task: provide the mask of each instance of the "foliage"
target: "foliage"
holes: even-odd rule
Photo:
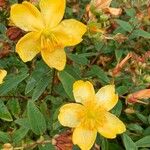
[[[52,140],[56,134],[61,134],[69,129],[61,126],[58,120],[59,107],[69,102],[74,102],[72,90],[72,86],[75,81],[80,79],[84,80],[88,80],[93,83],[96,91],[105,85],[114,83],[119,95],[119,103],[110,111],[117,116],[125,123],[127,130],[124,134],[118,135],[116,139],[110,140],[98,135],[95,143],[103,150],[138,150],[136,149],[145,150],[150,148],[150,109],[149,97],[140,98],[128,101],[128,96],[131,94],[141,90],[150,88],[150,4],[145,0],[138,0],[134,2],[131,0],[112,0],[111,7],[123,9],[121,15],[115,16],[101,12],[95,12],[90,10],[96,19],[94,21],[90,19],[89,10],[84,9],[91,2],[88,0],[68,0],[64,18],[74,18],[88,25],[88,30],[84,36],[82,42],[76,46],[65,48],[67,56],[67,63],[65,69],[60,72],[49,67],[45,63],[39,55],[30,62],[24,63],[15,52],[15,46],[17,42],[17,37],[24,35],[24,31],[14,32],[10,30],[9,13],[9,9],[10,5],[19,2],[15,0],[9,0],[4,6],[0,6],[0,68],[7,70],[7,75],[0,87],[0,150],[5,143],[11,143],[14,148],[22,147],[25,149],[38,149],[40,150],[55,149]],[[121,64],[122,60],[131,52],[133,56]],[[76,145],[72,149],[79,149]],[[97,30],[93,32],[93,26]]]

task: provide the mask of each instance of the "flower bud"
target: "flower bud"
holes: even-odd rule
[[[16,27],[12,27],[8,28],[8,29],[6,33],[7,36],[10,40],[17,41],[23,36],[23,31],[20,29]]]
[[[72,150],[73,146],[72,139],[71,140],[72,134],[72,132],[70,131],[68,131],[59,135],[55,135],[53,139],[52,138],[52,143],[56,148],[56,150]]]
[[[13,146],[9,143],[5,143],[3,146],[3,149],[1,150],[13,150]]]

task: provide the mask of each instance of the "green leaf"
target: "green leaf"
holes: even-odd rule
[[[133,28],[128,22],[118,19],[116,19],[116,21],[120,26],[122,28],[126,31],[131,32]]]
[[[31,128],[30,125],[29,120],[28,122],[28,118],[20,118],[16,120],[15,119],[15,123],[23,127],[25,127],[29,129]]]
[[[12,90],[13,88],[17,87],[17,85],[25,79],[29,74],[20,74],[22,75],[18,74],[20,75],[15,75],[11,76],[13,75],[8,76],[7,80],[5,80],[5,83],[0,86],[0,95],[2,95],[6,94]]]
[[[18,144],[18,142],[19,142],[25,137],[29,130],[29,129],[25,127],[21,127],[21,128],[17,130],[13,133],[12,138],[14,143]]]
[[[148,122],[150,125],[150,114],[148,117]]]
[[[77,66],[67,65],[66,64],[65,71],[71,75],[72,77],[73,75],[73,78],[77,79],[75,80],[80,80],[81,78],[81,73],[79,68],[77,64]]]
[[[99,78],[102,82],[103,83],[104,81],[104,84],[111,82],[110,81],[107,75],[99,66],[93,65],[91,69],[88,73],[89,76],[95,76]]]
[[[73,84],[75,81],[76,80],[72,77],[74,76],[72,76],[67,72],[65,70],[60,72],[59,73],[59,78],[62,84],[65,91],[70,98],[73,99]]]
[[[80,150],[80,149],[77,145],[73,145],[73,150]]]
[[[114,105],[116,106],[110,111],[116,116],[119,117],[121,114],[122,108],[122,104],[120,100],[117,104],[118,105]]]
[[[10,135],[8,133],[0,131],[0,141],[4,143],[9,143],[11,140]]]
[[[38,61],[36,64],[35,68],[31,74],[29,80],[28,78],[27,84],[25,90],[25,94],[27,94],[33,90],[37,83],[37,82],[43,78],[43,76],[45,76],[49,70],[49,69],[46,64],[42,61]]]
[[[126,12],[128,16],[133,17],[135,17],[136,13],[136,10],[133,8],[128,8],[130,9],[125,9]]]
[[[148,38],[149,40],[150,36],[150,33],[143,30],[137,29],[139,30],[136,30],[132,33],[135,34],[136,36],[145,37],[143,38]]]
[[[6,26],[1,23],[0,24],[0,33],[5,34],[6,30],[7,30]]]
[[[98,133],[96,140],[96,142],[99,146],[100,144],[101,150],[108,150],[109,148],[109,144],[107,139],[103,137],[99,134]]]
[[[129,130],[134,131],[137,133],[143,134],[141,133],[143,133],[143,129],[140,125],[133,123],[129,124],[127,126]]]
[[[128,135],[124,133],[121,137],[122,137],[123,143],[125,147],[126,150],[137,150],[137,148],[135,144],[132,140]]]
[[[135,113],[139,120],[141,120],[144,124],[148,124],[148,120],[147,117],[146,117],[142,114],[138,112],[135,112]]]
[[[36,81],[34,78],[30,77],[27,82],[27,84],[25,90],[25,94],[27,94],[31,91],[33,90],[36,85],[37,82]]]
[[[18,3],[18,0],[9,0],[9,2],[11,5],[14,4]]]
[[[48,85],[50,85],[51,82],[50,82],[52,79],[52,77],[47,75],[45,76],[40,80],[38,81],[36,86],[33,92],[32,99],[34,101],[38,99],[42,94],[44,92]]]
[[[1,99],[0,101],[0,119],[7,121],[13,121],[12,117],[10,113],[5,105]]]
[[[27,114],[30,125],[33,132],[38,135],[42,135],[46,130],[46,123],[45,119],[43,115],[32,101],[28,101],[27,108]]]
[[[68,57],[73,61],[78,64],[83,65],[87,65],[89,61],[88,60],[85,56],[78,54],[67,54]]]
[[[150,149],[150,135],[148,136],[146,136],[136,142],[135,143],[137,147],[149,147]]]
[[[11,99],[13,100],[9,100],[7,104],[7,106],[13,115],[17,118],[19,115],[21,111],[20,104],[19,106],[19,101],[16,99]]]
[[[53,146],[51,143],[49,143],[47,144],[39,145],[39,150],[55,150],[54,144]]]
[[[143,135],[145,136],[150,135],[150,126],[148,127],[143,131]]]
[[[127,93],[128,91],[128,87],[124,86],[119,86],[119,88],[118,86],[116,90],[119,95],[123,95]]]
[[[109,150],[125,150],[117,143],[110,143],[109,141]]]
[[[109,144],[107,139],[106,138],[102,138],[101,145],[101,149],[104,150],[108,150],[109,148]]]
[[[121,59],[124,51],[120,50],[117,50],[116,48],[115,53],[115,55],[118,63]]]

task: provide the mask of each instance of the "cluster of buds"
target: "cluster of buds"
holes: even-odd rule
[[[118,16],[121,14],[122,10],[119,8],[111,8],[110,5],[112,0],[91,0],[90,4],[87,5],[86,10],[86,19],[88,23],[87,24],[89,31],[89,35],[91,39],[92,37],[96,38],[100,37],[102,39],[104,38],[105,40],[105,36],[102,36],[106,33],[106,29],[110,29],[109,28],[111,25],[110,17],[111,15]]]
[[[99,15],[101,16],[103,14],[108,14],[116,16],[119,16],[122,12],[121,8],[111,8],[110,5],[112,0],[92,0],[91,2],[87,7],[87,11],[89,18],[90,18],[94,17],[92,15],[98,16]],[[106,15],[105,18],[103,15],[102,19],[104,17],[105,20]]]
[[[149,66],[150,67],[148,63],[147,62],[147,61],[150,57],[150,51],[147,51],[144,55],[140,56],[134,53],[128,53],[126,57],[122,59],[110,73],[113,77],[120,76],[121,74],[121,72],[125,66],[126,66],[129,61],[130,60],[131,60],[130,63],[131,64],[130,67],[127,67],[126,70],[127,71],[131,73],[132,74],[134,74],[133,78],[140,75],[141,77],[142,75],[142,82],[145,81],[143,82],[148,82],[149,84],[150,80],[150,76],[148,72],[147,75],[145,70],[149,70]],[[144,74],[143,74],[141,70],[144,70]]]

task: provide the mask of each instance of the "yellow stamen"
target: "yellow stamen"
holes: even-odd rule
[[[105,114],[106,111],[101,107],[97,104],[93,102],[90,101],[84,104],[84,108],[85,110],[79,115],[82,117],[81,122],[82,126],[91,130],[96,129],[100,126],[104,126],[103,125],[105,122],[106,121]]]

